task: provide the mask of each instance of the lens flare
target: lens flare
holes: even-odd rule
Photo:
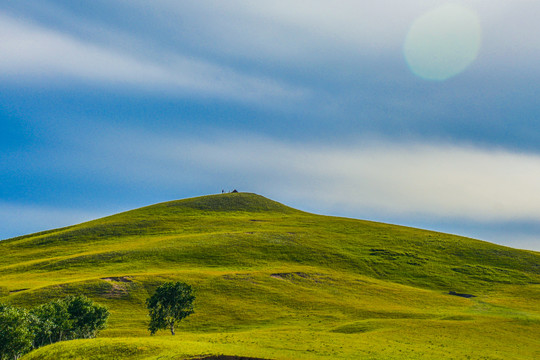
[[[477,15],[466,7],[456,4],[447,4],[430,11],[415,20],[409,31],[404,44],[404,52],[405,58],[412,72],[422,78],[430,80],[446,80],[464,71],[477,57],[481,41],[481,26]]]

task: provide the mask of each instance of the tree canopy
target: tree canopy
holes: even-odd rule
[[[26,310],[17,308],[9,305],[0,304],[0,360],[17,359],[32,349],[34,335],[31,329],[32,317]]]
[[[10,305],[0,304],[0,360],[16,359],[33,349],[60,341],[85,338],[92,338],[96,336],[98,331],[105,328],[109,316],[109,312],[106,307],[96,304],[85,296],[69,296],[62,299],[52,301],[34,308],[29,311],[17,308]]]
[[[109,315],[109,311],[103,306],[95,303],[91,300],[84,296],[68,296],[66,298],[55,300],[32,309],[31,312],[37,320],[34,332],[36,336],[34,340],[35,347],[38,347],[60,341],[75,339],[86,339],[95,337],[98,331],[105,328]]]
[[[182,282],[167,282],[158,287],[153,295],[146,300],[147,307],[149,311],[150,321],[149,330],[152,335],[158,330],[163,329],[170,329],[172,335],[175,335],[175,323],[180,321],[194,312],[193,307],[193,302],[195,298],[192,287]]]

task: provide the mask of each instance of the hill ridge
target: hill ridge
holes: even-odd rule
[[[160,351],[165,351],[164,359],[188,358],[203,354],[227,354],[279,359],[356,359],[368,358],[395,359],[412,358],[416,359],[481,357],[526,359],[536,357],[530,346],[536,341],[532,334],[540,329],[540,254],[443,233],[369,221],[312,214],[291,208],[255,193],[210,195],[166,202],[135,209],[77,225],[0,242],[0,301],[28,307],[70,294],[84,294],[112,309],[111,323],[102,340],[58,345],[37,351],[35,357],[41,359],[62,359],[63,352],[82,359],[123,357],[122,346],[132,349],[128,359],[155,358]],[[197,291],[196,313],[181,324],[182,339],[193,339],[182,345],[190,351],[183,358],[178,355],[178,345],[162,345],[163,336],[147,338],[145,300],[164,280],[189,282]],[[112,342],[113,338],[121,345],[116,356],[106,344]],[[514,344],[522,344],[523,357],[514,356]],[[498,337],[503,330],[510,340],[505,345]],[[452,293],[475,295],[470,298],[455,297]],[[403,333],[408,333],[410,345],[402,340]],[[484,344],[481,355],[477,347]]]
[[[211,211],[233,211],[256,212],[263,212],[268,211],[289,213],[301,211],[254,193],[240,192],[236,193],[227,193],[195,197],[167,202],[160,204],[172,207],[177,206],[191,208],[196,210]]]

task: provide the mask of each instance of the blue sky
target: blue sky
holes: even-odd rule
[[[0,239],[72,224],[159,202],[231,190],[255,192],[294,207],[313,212],[388,222],[459,234],[518,248],[540,250],[540,43],[539,2],[531,0],[453,1],[424,0],[340,1],[305,0],[271,1],[183,1],[161,0],[29,1],[1,0],[0,11]]]

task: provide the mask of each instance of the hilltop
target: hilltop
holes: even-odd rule
[[[206,196],[157,204],[81,224],[0,241],[0,301],[28,307],[68,294],[84,293],[112,310],[110,326],[98,339],[61,343],[35,351],[25,357],[29,359],[106,358],[118,357],[132,359],[154,358],[179,359],[211,354],[237,355],[276,359],[362,359],[444,358],[529,359],[539,355],[540,307],[540,254],[447,234],[374,222],[317,215],[297,210],[255,194],[239,193]],[[178,279],[192,284],[197,291],[196,314],[181,323],[178,337],[166,336],[148,337],[144,300],[161,282]]]

